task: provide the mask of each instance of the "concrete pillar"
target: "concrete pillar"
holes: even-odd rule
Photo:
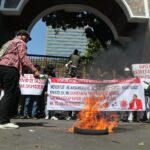
[[[0,15],[0,46],[8,40],[10,40],[14,35],[13,31],[8,28],[7,24],[3,15],[1,13]]]
[[[143,63],[150,63],[150,22],[149,20],[146,26],[146,29],[144,37],[143,35],[144,41],[143,55],[143,61],[142,59]]]

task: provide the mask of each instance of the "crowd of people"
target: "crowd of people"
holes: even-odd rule
[[[47,110],[47,106],[46,102],[47,98],[47,83],[41,95],[21,95],[19,87],[19,81],[20,75],[24,74],[24,73],[28,74],[33,74],[35,78],[39,78],[40,74],[46,74],[50,78],[56,77],[56,72],[55,67],[51,64],[46,65],[43,70],[39,65],[33,65],[27,56],[27,52],[26,43],[31,40],[30,34],[25,30],[20,30],[17,34],[15,38],[5,43],[1,49],[0,58],[0,129],[15,128],[19,128],[19,126],[10,122],[11,117],[15,117],[24,119],[25,118],[31,118],[35,119],[42,118],[56,120],[60,119],[64,119],[68,120],[76,118],[76,113],[71,111],[67,112],[59,111],[53,111]],[[78,79],[78,67],[81,60],[80,57],[79,52],[76,48],[73,53],[69,58],[68,63],[65,65],[68,70],[66,77],[72,77],[70,78],[77,77]],[[122,121],[141,121],[145,120],[150,119],[149,110],[145,112],[138,113],[140,112],[135,111],[130,113],[128,112],[119,112]],[[131,72],[129,68],[124,68],[125,77],[127,78],[131,77]],[[150,93],[149,91],[147,97],[149,100]],[[134,94],[134,99],[138,98]],[[139,118],[139,113],[141,115]],[[134,106],[137,104],[133,104]]]
[[[19,86],[19,82],[20,76],[24,74],[24,73],[29,74],[27,73],[32,74],[35,78],[39,78],[41,73],[42,74],[47,74],[48,78],[56,77],[55,68],[53,65],[49,64],[43,69],[38,65],[34,65],[27,56],[27,48],[26,43],[31,40],[31,38],[29,32],[25,30],[20,30],[12,40],[10,40],[3,45],[0,50],[0,129],[17,128],[19,128],[19,126],[13,123],[11,123],[11,118],[15,116],[21,118],[32,118],[36,119],[38,118],[45,117],[45,119],[49,119],[50,117],[55,120],[57,120],[60,113],[58,110],[58,112],[54,111],[48,111],[46,106],[47,88],[47,83],[41,95],[21,95],[20,89]],[[70,56],[69,61],[72,63],[67,66],[72,66],[67,68],[69,70],[68,73],[69,76],[74,77],[76,76],[77,67],[80,58],[78,54],[78,50],[75,50],[73,54]],[[75,68],[74,74],[72,74],[72,69],[70,72],[70,68]],[[65,114],[64,117],[68,116],[70,113]],[[69,120],[72,117],[70,116],[66,118]],[[62,114],[61,112],[61,116],[62,118]]]
[[[22,95],[20,90],[19,86],[17,87],[16,96],[18,107],[14,107],[12,112],[11,115],[12,117],[24,119],[28,119],[32,118],[35,119],[42,118],[54,120],[63,119],[70,120],[72,117],[72,112],[67,112],[57,111],[47,110],[47,95],[48,97],[47,89],[48,91],[47,87],[48,81],[47,81],[45,86],[41,95]],[[38,65],[36,63],[35,68],[40,72],[38,73],[43,74],[50,78],[56,77],[56,75],[55,66],[51,64],[46,65],[43,69]],[[31,74],[30,70],[28,68],[24,67],[23,69],[23,73],[26,74]],[[4,93],[3,87],[1,86],[0,100],[3,97]]]

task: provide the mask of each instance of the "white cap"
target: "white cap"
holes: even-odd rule
[[[130,71],[130,70],[127,66],[126,68],[125,66],[124,71]]]

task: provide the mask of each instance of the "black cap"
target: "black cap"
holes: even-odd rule
[[[74,52],[75,55],[77,55],[79,51],[77,50],[79,49],[75,49]]]
[[[24,30],[20,30],[17,32],[17,36],[20,35],[24,35],[28,37],[30,41],[31,40],[33,39],[30,37],[30,33],[28,31]]]
[[[50,64],[46,65],[46,68],[49,69],[54,69],[56,67],[54,65]]]

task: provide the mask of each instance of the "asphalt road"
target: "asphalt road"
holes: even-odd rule
[[[120,123],[117,129],[115,129],[114,133],[106,135],[96,136],[76,134],[68,132],[68,129],[73,125],[74,121],[70,121],[60,120],[56,121],[40,119],[39,120],[25,119],[15,119],[11,121],[20,125],[20,129],[14,129],[4,130],[0,129],[0,150],[150,150],[150,123]]]

